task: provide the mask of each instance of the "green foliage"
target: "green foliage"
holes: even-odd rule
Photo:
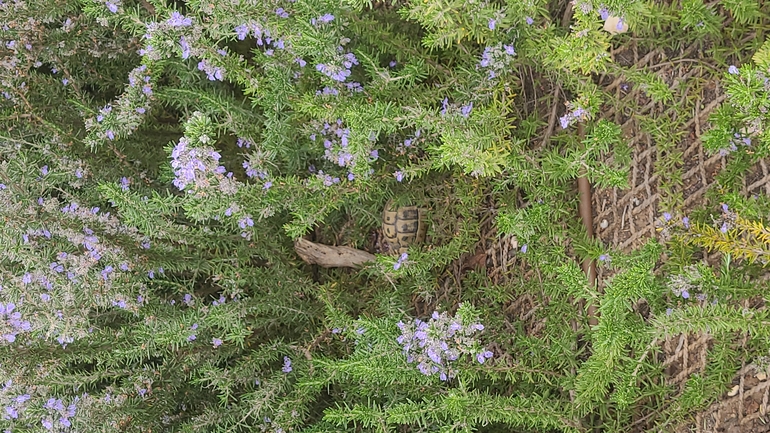
[[[708,5],[701,0],[684,0],[679,11],[679,17],[681,29],[689,40],[701,40],[709,36],[713,37],[717,35],[723,26],[722,22],[724,18],[717,14],[713,5]]]
[[[543,167],[554,179],[565,180],[585,176],[599,188],[620,187],[627,187],[628,165],[630,161],[630,149],[621,137],[621,131],[618,125],[603,119],[594,124],[579,147],[568,149],[563,156],[555,151],[545,156]],[[612,160],[606,162],[606,155],[612,155]]]
[[[636,372],[630,376],[622,373],[629,368],[624,368],[632,353],[645,353],[650,350],[651,335],[646,335],[645,326],[631,310],[631,303],[643,299],[655,302],[660,292],[659,286],[655,283],[650,273],[660,251],[660,245],[648,244],[645,250],[641,251],[639,257],[629,262],[624,263],[624,271],[618,273],[606,287],[604,293],[598,301],[599,320],[593,334],[593,354],[581,367],[578,373],[576,384],[576,404],[585,411],[606,401],[610,387],[614,387],[619,394],[612,397],[624,408],[628,407],[642,391],[636,384]],[[637,366],[637,362],[631,362],[631,370]]]
[[[630,431],[640,417],[656,428],[669,429],[722,394],[740,362],[768,354],[768,312],[743,305],[768,289],[761,279],[770,254],[767,197],[748,198],[743,188],[749,168],[770,153],[768,118],[770,44],[733,46],[768,25],[765,7],[755,0],[730,0],[717,5],[696,0],[668,4],[622,0],[564,2],[427,0],[260,2],[58,0],[0,4],[5,67],[0,74],[0,264],[0,403],[11,431],[94,431],[271,432],[458,431]],[[730,157],[705,205],[683,220],[682,170],[686,163],[681,148],[695,100],[686,92],[701,85],[687,77],[672,85],[658,65],[640,69],[612,57],[619,45],[633,42],[638,50],[675,48],[696,40],[718,57],[735,56],[735,67],[718,71],[727,97],[703,127],[703,149]],[[655,144],[661,210],[672,212],[657,223],[661,239],[629,252],[587,237],[577,215],[576,178],[587,178],[596,193],[630,188],[631,151],[618,121],[633,116]],[[483,325],[466,345],[491,357],[456,356],[456,378],[422,373],[399,335],[399,322],[428,321],[434,311]],[[425,209],[428,240],[409,247],[407,255],[390,255],[373,240],[386,201]],[[695,333],[714,335],[705,370],[689,376],[678,395],[672,393],[659,356],[663,339]],[[303,262],[292,246],[300,237],[331,246],[348,246],[376,253],[374,260],[358,268],[323,268]],[[603,90],[607,78],[622,79],[665,110],[642,115]],[[605,12],[630,25],[627,35],[603,31]],[[605,279],[592,285],[579,264],[594,259]],[[722,255],[719,267],[700,260],[701,249]],[[712,214],[714,202],[727,204],[721,215]],[[441,346],[424,348],[451,357]]]

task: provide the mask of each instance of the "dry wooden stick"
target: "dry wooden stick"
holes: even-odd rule
[[[331,246],[312,242],[300,237],[294,244],[295,250],[302,260],[309,264],[316,264],[325,268],[338,267],[359,267],[365,263],[375,261],[376,257],[368,252],[345,246]]]
[[[578,179],[579,203],[579,213],[587,234],[589,238],[593,238],[594,234],[592,210],[591,190],[591,186],[585,172],[585,168],[583,168]],[[589,287],[596,287],[596,266],[594,260],[587,258],[582,262],[582,269],[587,276]],[[592,304],[588,309],[588,320],[590,325],[594,326],[598,324],[596,317],[596,307]],[[581,141],[585,136],[584,125],[578,122],[578,135]]]
[[[549,140],[552,134],[555,127],[557,114],[558,104],[560,100],[559,98],[559,94],[561,90],[560,86],[557,85],[555,88],[553,93],[554,99],[551,112],[549,116],[549,120],[548,125],[545,131],[543,140],[541,145],[535,147],[535,150],[541,147],[545,147]]]

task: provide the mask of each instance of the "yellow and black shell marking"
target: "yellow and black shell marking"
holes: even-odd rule
[[[425,216],[425,210],[416,206],[403,206],[394,209],[389,201],[383,212],[383,234],[390,247],[390,252],[400,254],[406,252],[409,246],[424,241],[426,236],[427,228],[427,224]]]

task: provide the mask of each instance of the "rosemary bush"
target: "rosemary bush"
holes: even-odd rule
[[[718,8],[698,0],[668,6],[655,1],[435,0],[372,1],[281,0],[54,0],[0,2],[2,28],[0,168],[0,426],[11,432],[171,431],[190,432],[490,431],[630,431],[641,414],[651,414],[646,425],[664,428],[718,398],[738,365],[729,338],[748,332],[747,359],[768,353],[767,312],[736,307],[767,287],[754,282],[768,258],[767,199],[741,196],[736,183],[751,164],[767,156],[768,44],[748,53],[724,51],[745,25],[768,28],[768,6],[753,0],[733,0]],[[709,46],[715,56],[755,60],[719,71],[729,99],[715,113],[703,147],[738,160],[711,199],[716,205],[686,217],[672,207],[658,221],[664,243],[652,240],[640,250],[623,253],[586,238],[578,217],[574,179],[585,176],[596,188],[627,187],[631,151],[618,124],[601,113],[614,99],[591,78],[597,74],[620,74],[654,100],[673,105],[673,90],[655,73],[619,66],[609,53],[613,45],[628,43],[627,27],[647,45],[674,48],[684,40]],[[430,241],[399,257],[383,254],[361,270],[319,269],[302,263],[292,248],[298,237],[365,249],[387,199],[429,208]],[[481,271],[471,271],[461,280],[448,280],[447,269],[474,250],[484,230],[478,216],[492,206],[499,234],[515,235],[520,245],[515,257],[528,272],[511,272],[509,283],[495,284]],[[687,332],[710,332],[723,339],[706,373],[677,394],[666,382],[657,352],[661,338]],[[560,88],[568,103],[552,121],[522,109],[525,70]],[[505,314],[512,300],[525,296],[535,299],[539,332],[526,332],[523,319]],[[614,274],[602,291],[590,285],[577,263],[593,259]],[[724,253],[723,268],[714,270],[696,259],[700,247]],[[635,309],[642,299],[651,307],[646,316]],[[617,30],[602,28],[612,18]]]

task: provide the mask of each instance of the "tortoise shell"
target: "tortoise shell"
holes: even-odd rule
[[[383,212],[383,234],[385,239],[389,245],[391,253],[404,253],[410,245],[424,241],[427,230],[427,224],[425,216],[425,210],[416,206],[402,206],[394,209],[390,200],[386,205]]]

